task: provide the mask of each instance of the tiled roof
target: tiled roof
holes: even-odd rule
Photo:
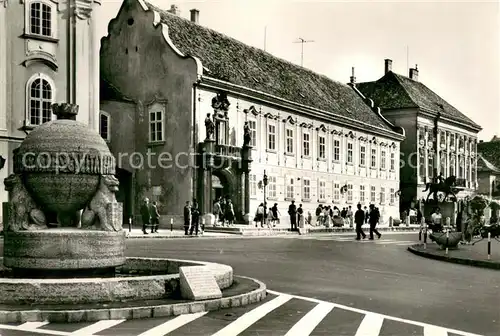
[[[477,146],[478,153],[496,168],[496,167],[500,168],[500,142],[495,141],[497,142],[486,142],[478,143]]]
[[[479,155],[477,163],[477,170],[480,171],[486,171],[496,173],[500,173],[500,169],[496,167],[490,162],[481,155]]]
[[[482,128],[422,83],[390,71],[379,80],[372,82],[360,83],[356,85],[361,92],[368,97],[374,100],[375,103],[384,109],[421,108],[436,113],[441,112],[441,115],[453,120],[458,121],[476,128]]]
[[[146,5],[160,14],[161,22],[168,26],[168,34],[173,43],[183,54],[197,57],[208,71],[204,70],[204,75],[268,94],[310,107],[325,111],[330,114],[344,116],[369,125],[392,131],[386,122],[376,114],[350,86],[333,80],[325,76],[276,57],[260,49],[250,46],[230,37],[160,9],[146,2]]]

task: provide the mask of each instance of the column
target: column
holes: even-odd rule
[[[91,45],[93,48],[92,54],[90,56],[90,63],[91,93],[89,96],[90,101],[89,103],[90,107],[89,116],[89,127],[99,131],[99,121],[100,99],[100,38],[101,38],[98,30],[97,19],[100,15],[101,9],[101,0],[93,0],[93,9],[91,23]]]
[[[441,132],[438,130],[436,134],[436,139],[434,139],[436,144],[435,148],[436,152],[435,154],[434,165],[436,172],[436,176],[439,176],[441,163],[441,150],[440,146]]]
[[[8,82],[7,78],[11,78],[13,77],[8,77],[7,72],[8,67],[10,67],[10,53],[7,52],[11,50],[11,48],[6,47],[10,41],[9,35],[10,29],[7,23],[7,11],[9,3],[5,1],[4,3],[0,3],[0,49],[3,53],[0,59],[0,130],[6,130],[7,126],[6,122],[7,120],[7,112],[11,109],[7,107],[11,99],[7,99],[7,92]]]
[[[460,175],[458,174],[459,156],[459,150],[458,146],[459,142],[458,137],[460,136],[457,134],[456,133],[454,138],[455,156],[455,176],[456,176]]]
[[[212,175],[213,157],[215,141],[210,139],[206,139],[204,143],[203,149],[201,153],[202,155],[202,168],[203,173],[201,187],[202,189],[200,194],[201,198],[199,201],[200,210],[202,215],[212,212]]]
[[[450,171],[449,172],[450,158],[450,152],[449,135],[449,131],[446,131],[445,136],[446,140],[445,144],[446,146],[445,165],[445,175],[444,173],[445,178],[449,177]]]
[[[424,183],[427,183],[428,175],[429,177],[428,166],[428,158],[429,160],[428,151],[428,136],[427,127],[424,127],[424,173],[425,171],[424,178]]]
[[[420,135],[422,131],[420,127],[417,127],[416,138],[416,144],[417,157],[416,162],[417,172],[416,170],[417,178],[417,182],[420,178],[420,167],[419,160],[420,152]],[[411,158],[408,156],[412,153],[406,153],[405,160],[407,161]]]

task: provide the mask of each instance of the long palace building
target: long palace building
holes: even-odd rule
[[[164,11],[140,0],[125,0],[116,18],[110,22],[108,32],[101,45],[101,132],[117,157],[151,153],[152,157],[167,156],[173,161],[170,167],[145,165],[139,168],[130,160],[120,160],[119,177],[122,183],[121,200],[125,202],[128,215],[137,215],[139,203],[146,197],[158,201],[163,223],[175,216],[177,222],[186,201],[197,199],[204,213],[210,212],[214,200],[221,196],[229,196],[234,204],[237,220],[251,219],[264,197],[261,182],[265,171],[268,177],[267,196],[268,204],[277,203],[284,220],[288,218],[286,209],[292,200],[313,214],[319,203],[341,207],[375,204],[380,207],[383,218],[399,217],[399,202],[398,198],[400,142],[404,139],[404,130],[394,126],[380,114],[380,110],[351,84],[342,84],[202,26],[198,22],[199,11],[191,10],[191,20],[179,17],[174,10]],[[214,168],[207,171],[193,158],[207,150],[204,142],[206,135],[205,120],[208,115],[215,123]],[[251,163],[242,154],[245,121],[249,124],[251,132]]]

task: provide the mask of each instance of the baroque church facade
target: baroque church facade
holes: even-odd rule
[[[0,57],[0,180],[13,173],[13,150],[18,147],[28,133],[37,126],[54,118],[50,105],[57,102],[77,103],[80,107],[77,120],[84,123],[97,130],[99,126],[99,47],[99,38],[94,18],[100,7],[100,1],[92,0],[63,1],[57,0],[24,0],[20,1],[0,0],[0,49],[2,53]],[[7,202],[8,195],[4,188],[0,188],[0,202]]]
[[[213,201],[220,196],[232,198],[238,222],[251,221],[258,205],[264,201],[263,178],[267,175],[266,198],[268,206],[277,203],[284,221],[288,220],[286,210],[292,200],[313,214],[319,203],[341,207],[375,204],[379,207],[385,220],[399,217],[399,169],[400,143],[405,138],[403,129],[394,125],[382,116],[380,109],[357,89],[352,78],[349,84],[340,83],[249,46],[199,24],[199,11],[191,10],[191,20],[182,18],[171,11],[165,11],[141,0],[125,0],[116,18],[110,22],[107,36],[101,40],[101,113],[109,119],[108,139],[112,152],[118,157],[120,181],[125,185],[123,199],[130,217],[136,216],[141,201],[146,197],[158,201],[163,223],[181,222],[182,209],[186,201],[197,199],[204,214],[211,212]],[[207,141],[205,122],[207,116],[215,125],[213,141]],[[249,128],[251,149],[246,151],[243,145],[245,122]],[[154,159],[137,169],[138,160],[146,155]]]

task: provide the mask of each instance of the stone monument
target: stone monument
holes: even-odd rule
[[[12,269],[18,276],[75,277],[114,274],[115,268],[124,264],[125,234],[122,228],[122,204],[117,202],[115,197],[119,184],[115,176],[115,159],[110,152],[108,146],[98,133],[76,120],[78,105],[64,103],[51,105],[57,119],[37,126],[14,152],[14,173],[3,181],[9,193],[9,201],[3,204],[4,216],[4,266]]]

